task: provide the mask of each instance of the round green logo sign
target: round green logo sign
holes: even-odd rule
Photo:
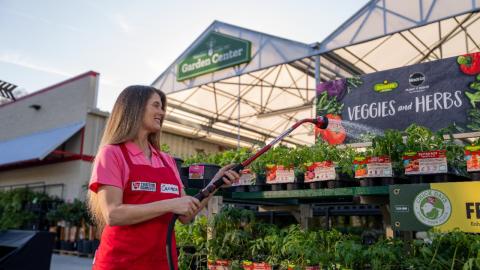
[[[451,204],[448,198],[445,194],[440,191],[432,189],[421,191],[416,197],[413,204],[414,212],[417,219],[422,223],[428,226],[438,226],[443,224],[448,221],[451,215]]]

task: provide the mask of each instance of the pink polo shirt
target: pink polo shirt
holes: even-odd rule
[[[127,182],[128,182],[129,170],[128,164],[123,156],[120,145],[104,145],[99,151],[95,158],[91,177],[89,187],[93,192],[97,192],[100,185],[109,185],[121,188],[123,190]],[[132,163],[140,165],[148,165],[157,168],[164,167],[160,154],[166,162],[166,165],[172,169],[181,187],[183,187],[175,161],[172,157],[165,153],[157,151],[155,148],[150,145],[150,149],[152,154],[151,159],[151,163],[145,156],[139,147],[131,141],[125,143],[126,148],[132,161]]]

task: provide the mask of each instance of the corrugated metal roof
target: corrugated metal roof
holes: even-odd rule
[[[24,161],[37,160],[42,160],[55,149],[74,135],[78,131],[85,126],[85,122],[83,121],[72,124],[31,134],[13,139],[0,142],[0,165],[10,164]]]

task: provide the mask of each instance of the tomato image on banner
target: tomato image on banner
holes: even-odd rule
[[[349,78],[347,79],[341,79],[320,84],[317,87],[317,98],[316,107],[317,115],[325,115],[329,120],[329,124],[326,129],[322,129],[315,127],[315,138],[318,139],[320,138],[331,145],[335,145],[344,143],[347,136],[346,130],[342,124],[342,119],[341,114],[344,106],[340,101],[343,97],[353,89],[361,85],[362,81],[358,78]]]
[[[329,120],[329,124],[327,128],[325,129],[320,129],[316,127],[315,126],[316,137],[321,136],[322,139],[328,143],[332,145],[342,144],[345,141],[346,137],[346,131],[344,127],[342,126],[341,121],[341,116],[339,115],[331,114],[327,114],[326,116]]]
[[[466,74],[469,75],[476,75],[480,73],[480,53],[476,53],[466,54],[458,57],[457,60],[458,63],[461,71]]]

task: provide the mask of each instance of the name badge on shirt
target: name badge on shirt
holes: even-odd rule
[[[168,193],[175,194],[179,195],[179,189],[177,185],[169,184],[161,184],[161,193]]]
[[[132,182],[131,190],[134,191],[145,191],[156,192],[156,183],[154,182],[150,182],[134,181],[136,182]]]

